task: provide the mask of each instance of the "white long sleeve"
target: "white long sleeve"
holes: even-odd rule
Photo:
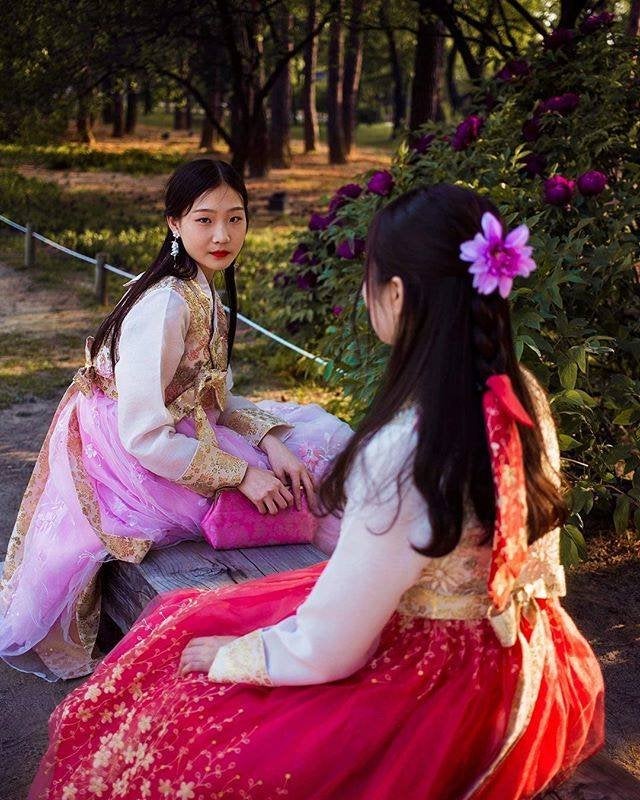
[[[416,438],[414,428],[415,412],[408,409],[384,427],[366,446],[350,473],[346,488],[348,498],[337,547],[311,593],[295,614],[274,626],[250,633],[221,648],[210,669],[209,678],[222,682],[242,681],[275,685],[299,685],[323,683],[349,676],[364,664],[376,645],[380,632],[396,608],[403,593],[417,581],[427,559],[410,547],[412,543],[424,547],[431,541],[426,505],[411,477],[411,458]],[[408,473],[399,504],[396,479],[406,462]]]
[[[177,480],[186,472],[198,449],[197,440],[176,432],[174,419],[165,406],[165,390],[173,377],[182,357],[190,316],[187,303],[178,293],[167,287],[159,287],[150,291],[134,305],[124,318],[118,345],[119,358],[115,370],[115,378],[118,395],[118,430],[123,445],[145,468],[168,479]]]

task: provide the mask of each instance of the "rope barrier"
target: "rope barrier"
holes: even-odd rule
[[[328,361],[301,348],[267,329],[238,312],[238,319],[253,329],[294,352],[323,366],[327,365]],[[88,263],[97,265],[97,259],[77,252],[35,232],[31,232],[32,237],[61,252]],[[109,272],[130,280],[139,277],[112,265],[105,263],[100,266]],[[27,228],[0,214],[0,221],[13,228],[23,233],[27,233]],[[225,312],[229,313],[230,309],[225,305]]]

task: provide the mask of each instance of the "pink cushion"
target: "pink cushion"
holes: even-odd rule
[[[312,541],[319,521],[308,508],[306,498],[302,495],[302,507],[299,512],[295,506],[279,511],[277,515],[261,514],[253,504],[238,490],[223,490],[218,496],[204,517],[201,524],[203,534],[207,541],[216,549],[228,549],[300,543],[308,543]]]

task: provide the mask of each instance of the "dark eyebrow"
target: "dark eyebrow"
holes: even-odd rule
[[[220,210],[218,209],[201,208],[193,210],[193,213],[205,212],[214,213]],[[227,208],[227,212],[239,210],[244,211],[244,206],[239,206],[228,209]]]

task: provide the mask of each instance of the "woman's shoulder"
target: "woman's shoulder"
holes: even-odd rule
[[[400,410],[386,423],[373,434],[363,445],[357,461],[357,470],[366,472],[372,483],[380,484],[389,478],[398,475],[406,469],[414,453],[417,442],[417,426],[418,412],[414,406],[409,406]]]

